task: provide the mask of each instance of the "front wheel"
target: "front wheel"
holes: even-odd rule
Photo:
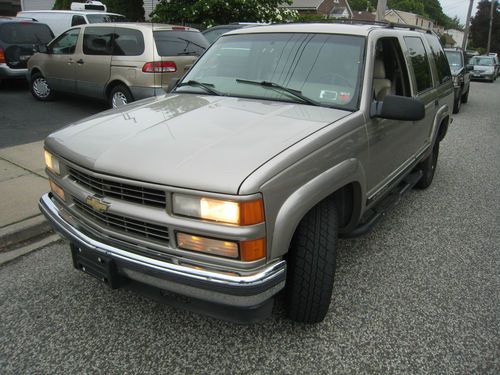
[[[424,160],[419,164],[419,168],[423,173],[422,177],[415,186],[420,189],[425,189],[429,187],[432,183],[435,172],[437,166],[437,162],[439,153],[439,141],[437,140],[430,155]]]
[[[51,88],[45,78],[41,73],[36,73],[32,76],[31,83],[31,92],[34,98],[41,101],[48,101],[53,100],[55,96],[55,92]]]
[[[131,93],[129,89],[124,84],[120,84],[113,87],[111,90],[108,98],[110,107],[113,108],[117,108],[125,105],[131,102],[133,102],[133,98]]]
[[[287,284],[286,288],[287,300],[287,314],[292,320],[303,323],[317,323],[322,321],[326,315],[330,304],[333,287],[336,264],[336,255],[338,224],[337,213],[333,202],[325,200],[309,211],[299,225],[294,235],[288,257]]]

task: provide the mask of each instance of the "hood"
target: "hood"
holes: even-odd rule
[[[121,110],[110,110],[73,124],[50,135],[46,141],[46,147],[61,156],[77,164],[98,172],[144,181],[166,185],[220,193],[237,194],[240,185],[247,176],[279,153],[321,128],[349,114],[348,111],[291,103],[191,94],[171,94],[130,104]]]

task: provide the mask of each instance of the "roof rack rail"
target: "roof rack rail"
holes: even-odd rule
[[[386,23],[388,28],[403,28],[408,29],[412,31],[419,30],[419,31],[423,31],[427,33],[431,34],[434,32],[430,29],[429,29],[414,25],[403,24],[399,23],[388,22]]]

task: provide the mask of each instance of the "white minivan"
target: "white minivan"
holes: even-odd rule
[[[21,11],[17,13],[18,17],[30,18],[48,25],[56,37],[58,36],[71,27],[83,24],[117,22],[125,22],[126,20],[125,16],[119,14],[100,11],[86,11],[64,10],[35,10],[31,11]]]

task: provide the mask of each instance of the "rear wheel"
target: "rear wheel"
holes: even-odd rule
[[[420,189],[424,189],[428,188],[431,184],[436,170],[439,152],[439,141],[437,140],[430,155],[424,160],[420,163],[418,167],[423,173],[422,177],[415,186]]]
[[[31,92],[34,98],[41,101],[48,101],[53,100],[55,96],[55,92],[51,89],[44,76],[40,73],[36,73],[32,76],[31,83]]]
[[[466,103],[468,102],[468,98],[470,89],[470,87],[469,87],[466,92],[462,95],[461,100],[462,103]]]
[[[331,299],[336,263],[336,253],[338,224],[337,213],[333,202],[325,200],[309,211],[299,225],[294,235],[288,257],[287,285],[286,289],[287,297],[287,314],[294,321],[305,323],[314,323],[321,322],[327,314]]]
[[[134,101],[131,93],[129,89],[124,84],[120,84],[115,86],[111,90],[108,98],[110,107],[113,108],[117,108],[125,105]]]

